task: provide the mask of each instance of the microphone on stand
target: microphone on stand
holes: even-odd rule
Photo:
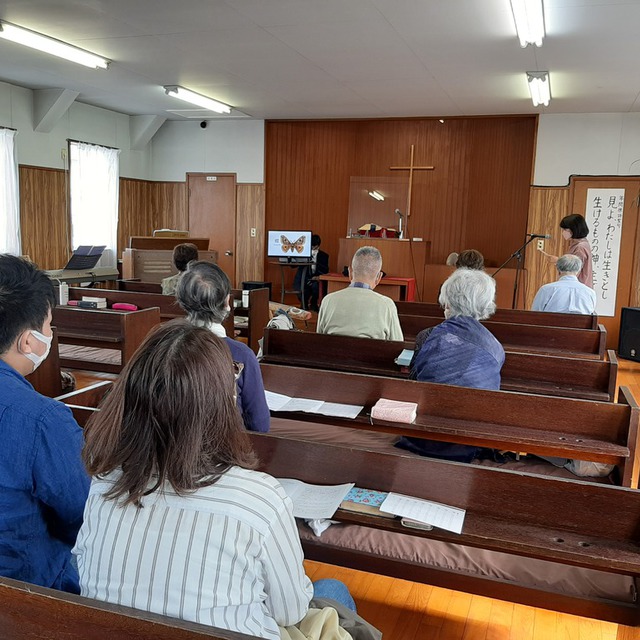
[[[525,234],[529,237],[534,238],[551,239],[552,236],[550,235],[538,234]]]
[[[396,208],[395,212],[399,217],[399,238],[403,240],[403,215],[400,209]]]

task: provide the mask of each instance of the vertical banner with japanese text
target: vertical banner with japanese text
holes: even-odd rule
[[[589,240],[591,246],[593,259],[593,285],[597,295],[597,302],[596,311],[598,315],[607,316],[615,316],[615,310],[620,248],[624,206],[625,189],[588,189],[586,207],[585,218],[590,229]]]

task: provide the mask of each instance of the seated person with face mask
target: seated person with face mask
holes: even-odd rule
[[[3,443],[0,452],[0,575],[46,587],[79,593],[78,573],[71,563],[71,550],[82,522],[84,505],[88,494],[89,480],[81,460],[83,436],[68,407],[57,401],[39,394],[24,377],[34,371],[48,355],[52,340],[51,311],[55,304],[54,288],[50,279],[32,263],[10,255],[0,255],[0,429]]]

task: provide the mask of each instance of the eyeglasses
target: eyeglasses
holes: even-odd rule
[[[243,371],[244,367],[244,363],[241,362],[233,361],[234,376],[234,380],[237,381],[241,375]]]

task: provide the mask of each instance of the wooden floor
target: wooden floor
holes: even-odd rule
[[[306,571],[311,579],[330,578],[340,579],[347,584],[363,617],[383,632],[384,640],[640,640],[640,629],[535,608],[420,584],[314,562],[305,561]],[[620,359],[618,384],[630,387],[635,398],[640,400],[640,364]],[[115,378],[108,374],[86,374],[75,372],[79,388],[95,381],[96,377]]]

